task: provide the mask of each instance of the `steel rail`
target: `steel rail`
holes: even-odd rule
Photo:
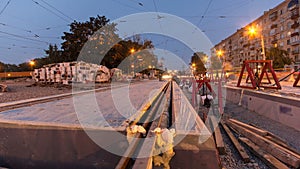
[[[137,168],[141,168],[141,165],[145,165],[148,166],[152,164],[152,153],[155,143],[155,139],[141,139],[146,138],[154,137],[153,133],[148,131],[154,130],[156,127],[160,127],[162,123],[163,113],[165,110],[166,106],[165,106],[167,102],[166,95],[170,94],[170,88],[171,82],[166,83],[152,99],[152,100],[144,106],[147,107],[142,109],[147,111],[143,111],[137,112],[139,113],[130,119],[134,119],[134,121],[131,121],[129,127],[136,125],[140,125],[144,127],[147,131],[144,137],[141,133],[134,134],[134,139],[130,142],[129,146],[123,156],[120,160],[115,168],[118,169]],[[145,158],[134,158],[140,155],[145,155],[145,151],[149,156]],[[159,118],[155,119],[156,115],[160,113]]]

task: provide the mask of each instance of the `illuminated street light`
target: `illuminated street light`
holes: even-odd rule
[[[134,64],[135,60],[133,60],[133,64],[132,62],[131,67],[133,74],[134,77],[135,75],[135,65]],[[135,49],[133,48],[131,48],[130,51],[131,54],[134,54],[135,53]],[[134,57],[132,58],[134,59]]]
[[[252,26],[248,28],[248,34],[251,36],[255,36],[257,33],[257,29],[256,31],[255,27]]]
[[[29,62],[30,66],[34,66],[35,64],[35,62],[33,60]]]
[[[262,48],[262,54],[261,52],[262,56],[262,60],[266,60],[265,51],[264,38],[262,33],[260,33],[261,44]],[[248,32],[247,32],[250,36],[254,37],[258,34],[259,34],[256,27],[252,26],[248,28]]]
[[[135,51],[135,49],[133,48],[132,49],[131,47],[130,52],[132,55]]]
[[[217,56],[221,59],[223,64],[224,64],[225,60],[224,52],[221,48],[220,50],[217,50]]]
[[[35,61],[31,60],[29,63],[29,64],[31,68],[32,71],[34,64],[35,66]]]
[[[208,59],[208,56],[205,56],[203,59],[204,63],[207,63]]]
[[[220,49],[220,50],[217,51],[217,55],[218,57],[222,57],[224,53],[224,51]]]

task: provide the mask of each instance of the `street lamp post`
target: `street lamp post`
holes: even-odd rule
[[[133,62],[131,66],[133,73],[133,77],[135,77],[135,69],[134,71],[135,66]]]
[[[262,60],[266,60],[265,52],[265,48],[264,39],[262,32],[261,31],[260,36],[262,50],[261,55],[262,53]],[[257,30],[258,29],[253,26],[252,26],[248,28],[248,34],[253,37],[254,37],[258,34]]]
[[[224,71],[225,67],[226,57],[225,58],[224,51],[221,49],[217,51],[217,56],[221,59],[222,63],[221,77],[222,77],[222,73],[223,74],[225,70]],[[218,77],[218,71],[216,76]]]
[[[226,62],[226,58],[224,54],[224,51],[221,49],[217,51],[217,55],[222,61],[222,70],[224,67],[225,63],[223,62]]]
[[[259,36],[262,50],[261,51],[262,59],[263,61],[266,60],[265,49],[264,38],[262,32],[262,30],[260,30],[260,33],[258,33],[257,28],[257,27],[252,26],[248,28],[248,34],[253,37],[254,37],[258,34],[259,34]],[[260,68],[265,66],[265,65],[264,61],[260,66],[258,62],[259,58],[258,60],[258,56],[257,54],[257,59],[256,59],[257,61],[256,66],[255,79],[256,86],[259,88],[258,82],[259,80],[259,76],[260,76],[259,74],[261,73],[259,69],[260,69]],[[272,62],[271,60],[271,64],[272,66]]]
[[[196,66],[196,64],[194,63],[192,63],[192,68],[191,66],[192,71],[192,75],[195,76]]]
[[[262,52],[263,60],[266,60],[265,50],[264,39],[263,35],[261,33],[261,40]]]
[[[132,62],[131,66],[133,73],[133,78],[135,75],[135,69],[134,71],[135,67],[134,62],[135,62],[135,58],[133,57],[133,64]],[[133,56],[133,54],[134,54],[136,50],[133,48],[131,48],[130,51],[131,55]]]

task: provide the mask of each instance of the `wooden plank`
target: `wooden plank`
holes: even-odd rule
[[[287,164],[296,168],[298,168],[300,165],[300,155],[289,150],[255,133],[240,126],[234,123],[232,123],[229,121],[226,123],[243,135],[259,146],[263,150],[269,153],[277,158],[283,162]]]
[[[223,138],[221,134],[219,126],[218,125],[215,129],[215,136],[216,146],[218,151],[220,155],[224,155],[226,154],[225,149]]]
[[[278,142],[279,144],[283,144],[287,145],[286,141],[272,133],[268,131],[267,132],[267,136],[264,137],[267,138],[272,141],[274,142]],[[248,124],[256,128],[260,129],[260,128],[252,123]]]
[[[290,146],[285,142],[280,139],[279,137],[279,140],[277,136],[275,136],[275,137],[271,135],[266,136],[264,137],[275,143],[293,152],[297,154],[300,154],[296,149]]]
[[[246,152],[244,148],[244,147],[241,146],[241,145],[230,130],[227,126],[226,124],[222,123],[221,124],[223,127],[225,131],[234,145],[237,150],[239,154],[242,158],[244,162],[249,162],[250,160],[249,156]]]
[[[243,142],[244,144],[248,146],[251,152],[252,152],[263,161],[271,168],[284,169],[289,169],[289,167],[288,167],[273,156],[268,153],[267,153],[248,139],[243,137],[239,137],[239,140]]]
[[[267,135],[262,137],[272,142],[277,145],[283,147],[281,148],[288,150],[286,151],[291,151],[296,157],[300,159],[300,153],[295,149],[287,144],[284,140],[272,133],[267,131]],[[229,127],[237,133],[241,135],[243,134],[237,130],[236,129],[229,126]],[[258,133],[253,132],[256,134]]]
[[[299,154],[299,152],[287,144],[283,139],[268,131],[261,129],[256,126],[255,126],[252,124],[249,125],[233,119],[228,120],[232,122],[233,122],[256,133],[273,142],[293,152],[297,154]]]
[[[299,154],[299,152],[295,149],[288,145],[287,142],[278,136],[268,131],[266,131],[267,133],[267,135],[263,137],[266,138],[275,143],[289,150],[294,152],[295,153]],[[250,125],[261,130],[263,130],[253,124],[248,124]]]
[[[241,126],[260,135],[263,136],[267,136],[268,134],[268,132],[266,131],[255,127],[244,123],[234,119],[230,119],[227,121],[229,121],[236,124]]]
[[[252,124],[249,125],[241,122],[237,120],[231,119],[228,120],[231,122],[233,122],[247,129],[252,131],[257,134],[262,136],[267,139],[285,148],[297,154],[299,154],[299,152],[293,148],[288,145],[283,139],[277,136],[272,133],[265,130],[261,129],[256,126],[255,126]]]
[[[223,138],[220,130],[218,121],[217,121],[215,116],[209,116],[209,122],[208,120],[210,128],[209,130],[212,132],[214,132],[214,135],[216,147],[220,155],[224,155],[226,154],[225,149]]]

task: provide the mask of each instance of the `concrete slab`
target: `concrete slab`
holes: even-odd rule
[[[136,113],[136,110],[140,109],[145,102],[150,98],[153,93],[161,87],[164,83],[156,81],[148,81],[146,82],[132,85],[128,85],[112,90],[106,90],[99,92],[90,92],[62,99],[33,105],[0,112],[0,119],[13,120],[26,121],[49,122],[61,124],[77,124],[84,123],[85,125],[106,126],[120,126],[123,122],[127,118]],[[10,105],[14,103],[6,103]]]
[[[296,130],[300,131],[300,122],[299,124],[300,116],[300,98],[298,97],[285,96],[280,94],[268,93],[261,91],[250,90],[227,86],[227,100],[240,105],[245,108],[249,110],[254,111],[268,118],[272,119],[281,123],[284,125],[289,126],[296,129]]]
[[[3,166],[10,168],[87,168],[113,168],[120,157],[106,151],[93,142],[86,134],[84,130],[79,127],[67,125],[65,126],[61,126],[45,123],[41,124],[27,123],[3,122],[0,122],[0,135],[2,136],[0,139],[0,160]],[[107,135],[103,138],[110,144],[109,146],[115,147],[119,152],[122,148],[123,150],[128,140],[115,140],[117,139],[107,140],[113,137],[113,133],[108,130],[98,129],[95,128],[90,130],[92,131],[100,136]]]

